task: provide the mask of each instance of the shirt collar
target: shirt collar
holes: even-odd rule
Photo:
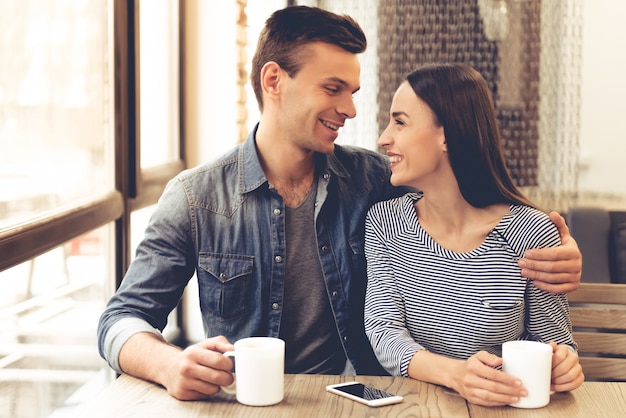
[[[258,127],[258,122],[241,146],[238,153],[239,165],[239,181],[242,192],[247,193],[256,189],[268,181],[262,168],[259,158],[256,146],[256,134]],[[339,145],[335,145],[335,151],[331,154],[316,153],[316,162],[319,172],[324,172],[329,171],[340,177],[349,177],[349,172],[341,162],[337,156],[337,152],[343,152],[343,147]]]
[[[338,157],[338,153],[344,153],[344,149],[342,146],[335,144],[335,149],[333,153],[328,155],[319,155],[320,159],[323,159],[324,163],[324,168],[332,172],[337,176],[346,178],[350,176],[349,172],[341,161]]]

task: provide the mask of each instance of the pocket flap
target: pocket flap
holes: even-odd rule
[[[248,256],[231,254],[199,253],[199,267],[212,275],[220,281],[225,283],[238,277],[250,274],[252,274],[254,256]]]

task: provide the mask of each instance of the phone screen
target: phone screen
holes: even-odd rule
[[[356,383],[350,385],[335,387],[336,390],[350,394],[367,400],[374,400],[386,398],[394,396],[393,394],[386,392],[382,390],[366,386],[360,383]]]

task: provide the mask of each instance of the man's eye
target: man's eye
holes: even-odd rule
[[[335,94],[339,92],[339,89],[336,87],[331,86],[327,86],[326,89],[329,93]]]

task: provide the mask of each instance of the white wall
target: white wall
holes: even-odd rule
[[[579,190],[626,195],[626,53],[626,0],[586,0],[583,16],[583,56],[581,102],[581,124]]]
[[[237,80],[236,30],[237,14],[237,7],[234,1],[187,0],[186,5],[186,50],[185,124],[187,144],[187,157],[190,167],[205,162],[227,151],[238,141],[238,131],[236,123],[237,109],[236,99],[238,95]]]

